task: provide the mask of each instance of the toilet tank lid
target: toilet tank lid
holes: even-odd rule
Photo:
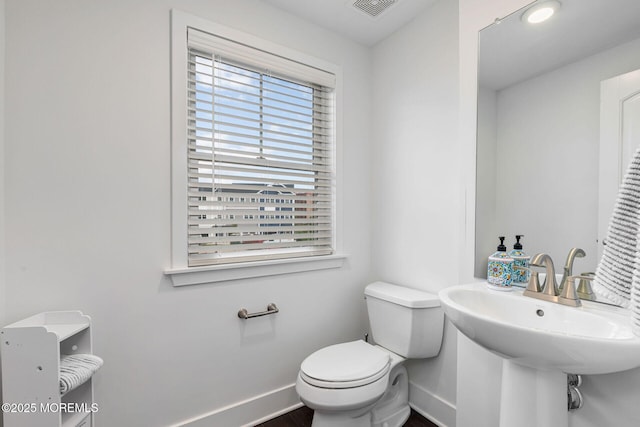
[[[440,298],[435,294],[429,293],[425,291],[414,289],[383,282],[374,282],[365,287],[365,295],[387,301],[410,308],[423,308],[436,307],[440,306]]]

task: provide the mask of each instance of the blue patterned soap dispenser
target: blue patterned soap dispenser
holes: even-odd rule
[[[487,279],[489,288],[497,290],[512,290],[512,284],[513,270],[514,260],[506,253],[506,246],[504,246],[504,236],[499,236],[500,244],[497,248],[497,251],[488,258],[488,264]]]
[[[519,240],[524,236],[522,235],[516,235],[516,242],[513,249],[509,252],[509,256],[514,260],[514,266],[528,269],[529,267],[530,256],[526,255],[523,251],[523,247]],[[525,287],[528,281],[530,273],[529,270],[521,270],[514,268],[513,271],[513,284],[515,285]]]

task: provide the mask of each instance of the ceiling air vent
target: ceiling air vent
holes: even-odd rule
[[[354,7],[374,18],[378,17],[380,14],[390,7],[395,4],[399,0],[356,0],[353,4]]]

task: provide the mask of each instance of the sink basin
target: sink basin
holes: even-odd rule
[[[629,311],[621,308],[585,301],[581,307],[568,307],[523,296],[521,288],[506,292],[489,290],[484,282],[446,288],[439,293],[444,311],[455,326],[466,336],[481,346],[515,363],[538,369],[558,370],[566,373],[583,374],[602,374],[627,370],[640,366],[640,338],[633,334]]]
[[[580,374],[603,374],[627,370],[640,366],[640,339],[632,333],[630,311],[621,308],[585,301],[581,307],[570,307],[523,296],[523,289],[515,289],[510,292],[488,290],[486,282],[445,288],[439,292],[441,304],[448,317],[461,332],[476,343],[503,358],[500,401],[499,427],[538,427],[542,426],[569,427],[567,407],[567,373]]]

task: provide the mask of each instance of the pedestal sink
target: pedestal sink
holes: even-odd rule
[[[450,320],[463,334],[484,348],[504,358],[500,418],[500,427],[528,426],[537,427],[563,427],[568,425],[566,383],[566,374],[603,374],[627,370],[640,366],[640,339],[632,331],[629,311],[621,308],[585,301],[581,307],[570,307],[522,296],[522,289],[515,289],[511,292],[501,292],[488,289],[485,282],[446,288],[439,293],[443,309]]]

